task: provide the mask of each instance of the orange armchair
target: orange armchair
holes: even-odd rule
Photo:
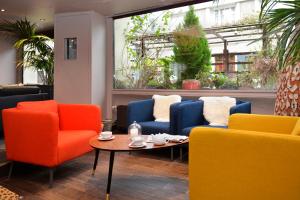
[[[53,100],[48,101],[22,102],[18,104],[16,108],[3,110],[3,120],[6,149],[7,158],[11,161],[16,161],[44,166],[50,168],[50,186],[52,186],[53,176],[53,169],[64,162],[75,158],[92,150],[89,144],[89,139],[97,134],[102,129],[101,118],[101,111],[99,107],[94,105],[64,104],[58,104]],[[13,164],[12,162],[11,169],[9,175],[11,175]]]

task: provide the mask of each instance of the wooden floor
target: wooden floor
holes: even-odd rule
[[[187,161],[182,163],[178,160],[170,161],[167,152],[159,152],[137,153],[130,154],[126,153],[116,153],[113,174],[111,192],[111,200],[151,200],[155,199],[164,200],[183,200],[188,199],[188,170]],[[23,196],[25,200],[90,200],[99,199],[104,200],[105,196],[108,168],[109,153],[104,152],[100,152],[98,167],[95,176],[90,175],[94,157],[93,152],[74,160],[66,163],[58,168],[55,173],[53,189],[48,188],[48,171],[44,168],[21,164],[17,164],[13,172],[11,180],[1,179],[0,184]]]

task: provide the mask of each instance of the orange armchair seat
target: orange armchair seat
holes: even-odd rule
[[[101,111],[99,107],[94,105],[64,104],[59,104],[53,100],[48,101],[20,102],[16,108],[3,110],[3,120],[6,149],[7,158],[12,161],[16,161],[39,165],[52,168],[57,166],[66,161],[73,159],[86,153],[92,150],[89,144],[89,139],[99,133],[102,128],[101,119]]]

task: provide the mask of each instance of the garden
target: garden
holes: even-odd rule
[[[264,38],[264,26],[259,22],[258,17],[259,13],[255,13],[234,23],[225,25],[206,28],[202,26],[197,12],[194,6],[189,6],[183,17],[176,17],[176,12],[169,10],[128,17],[126,25],[122,31],[122,38],[115,38],[115,64],[114,89],[268,89],[272,90],[276,88],[276,81],[278,77],[277,62],[273,55],[276,43],[276,38],[272,37]],[[115,24],[115,29],[120,32],[122,28]],[[239,49],[237,43],[241,43],[246,44]],[[231,50],[231,46],[235,46],[235,50]],[[216,53],[215,49],[222,49]],[[247,47],[247,51],[243,50]],[[253,46],[248,48],[248,45]]]

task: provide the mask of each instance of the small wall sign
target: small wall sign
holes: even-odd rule
[[[77,59],[77,38],[64,38],[64,59],[67,60],[73,60]]]

